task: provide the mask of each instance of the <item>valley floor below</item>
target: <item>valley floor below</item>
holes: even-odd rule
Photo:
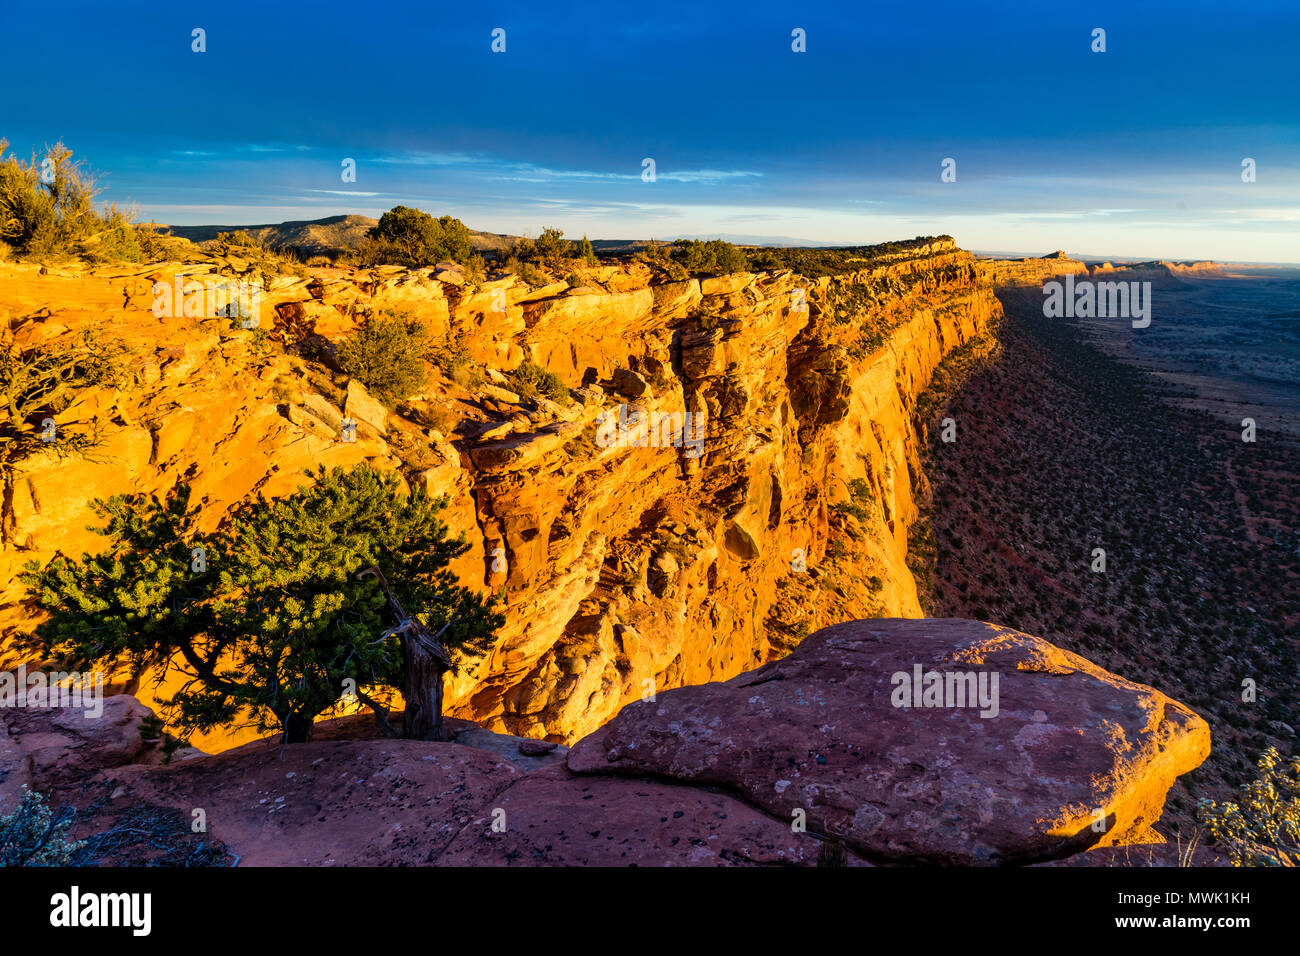
[[[1235,799],[1237,785],[1254,778],[1256,756],[1269,745],[1291,754],[1300,713],[1296,626],[1300,624],[1300,451],[1281,433],[1261,428],[1253,444],[1220,419],[1166,402],[1168,387],[1146,372],[1102,353],[1071,323],[1043,317],[1036,290],[999,292],[1006,312],[998,354],[971,373],[940,415],[956,421],[956,441],[945,442],[936,423],[926,452],[927,518],[918,537],[932,542],[928,581],[919,581],[927,614],[984,619],[1040,636],[1131,680],[1153,685],[1198,711],[1212,726],[1213,750],[1208,760],[1172,788],[1159,830],[1185,841],[1196,832],[1196,801]]]

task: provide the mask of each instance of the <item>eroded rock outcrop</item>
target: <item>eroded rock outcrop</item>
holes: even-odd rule
[[[23,787],[43,791],[82,780],[105,768],[123,765],[160,763],[164,757],[164,739],[159,727],[151,724],[152,712],[131,695],[116,695],[102,699],[102,708],[34,705],[25,702],[0,707],[0,807],[12,807],[20,797]],[[178,759],[195,752],[187,749],[178,754]]]
[[[1064,275],[1089,275],[1089,267],[1083,262],[1070,257],[1062,250],[1046,256],[1007,260],[1001,259],[980,259],[976,261],[976,270],[980,280],[996,286],[1019,286],[1036,285]]]

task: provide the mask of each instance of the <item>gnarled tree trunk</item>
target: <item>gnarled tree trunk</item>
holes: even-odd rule
[[[425,740],[442,740],[443,675],[446,669],[426,644],[408,632],[404,637],[405,674],[403,692],[405,700],[404,731],[407,738]]]
[[[283,736],[283,743],[289,744],[310,742],[312,737],[313,718],[295,713],[290,713],[282,718]]]
[[[376,566],[359,573],[358,577],[372,575],[376,577],[398,622],[387,634],[398,634],[402,637],[405,668],[403,690],[406,706],[404,718],[404,736],[411,739],[442,740],[443,675],[453,666],[449,654],[439,639],[455,619],[448,621],[438,635],[434,635],[413,615],[408,614],[393,594],[385,577]]]

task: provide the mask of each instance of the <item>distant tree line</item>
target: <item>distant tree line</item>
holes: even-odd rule
[[[953,241],[950,235],[916,237],[912,239],[862,246],[816,248],[812,247],[765,247],[749,252],[753,268],[767,270],[788,269],[809,278],[843,274],[867,268],[888,258],[904,256],[923,246],[942,240]]]

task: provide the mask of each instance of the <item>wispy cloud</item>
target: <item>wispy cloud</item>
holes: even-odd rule
[[[333,196],[342,196],[372,198],[388,195],[380,192],[371,192],[351,190],[336,190],[314,189],[309,188],[303,190],[304,192],[322,194]]]

